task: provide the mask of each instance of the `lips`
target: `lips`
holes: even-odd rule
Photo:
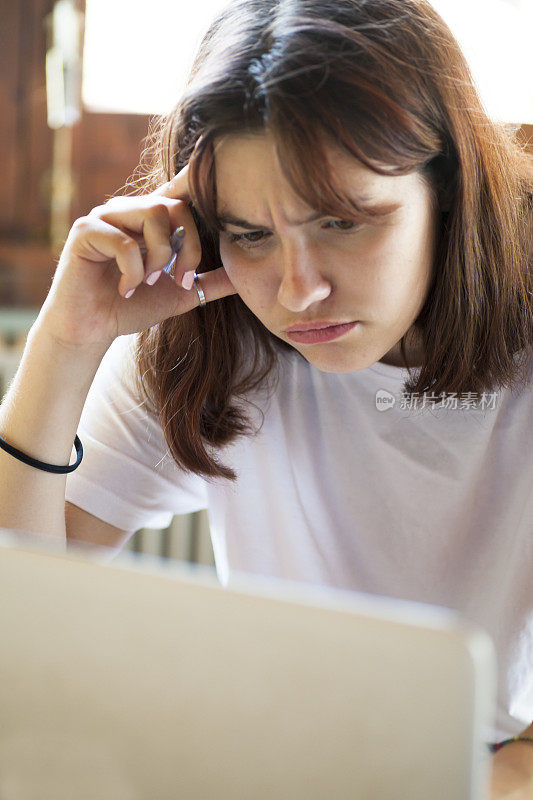
[[[340,326],[343,325],[350,324],[354,321],[314,321],[316,322],[300,323],[296,323],[284,329],[287,333],[292,332],[304,332],[312,330],[318,330],[330,327]]]
[[[315,328],[305,331],[293,331],[287,332],[287,336],[294,341],[303,344],[314,344],[322,342],[328,342],[337,339],[355,328],[358,322],[351,322],[338,325],[331,325],[321,328]]]

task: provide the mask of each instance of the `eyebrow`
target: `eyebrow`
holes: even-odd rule
[[[220,215],[217,215],[218,222],[222,224],[229,224],[241,228],[249,230],[255,230],[268,228],[268,225],[264,225],[260,223],[255,223],[238,217],[228,212],[223,211]],[[402,203],[392,203],[372,204],[369,197],[358,198],[357,204],[364,210],[365,204],[369,204],[365,207],[372,212],[372,216],[386,216],[399,208]],[[327,216],[333,216],[330,214],[326,214],[320,211],[312,214],[303,220],[295,221],[289,220],[289,227],[299,227]]]

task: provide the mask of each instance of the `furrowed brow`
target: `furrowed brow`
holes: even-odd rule
[[[372,203],[369,198],[358,198],[355,202],[358,208],[365,212],[370,216],[386,216],[397,210],[401,205],[401,203]],[[222,210],[220,214],[217,214],[217,220],[222,225],[228,224],[240,228],[248,230],[257,230],[268,229],[268,225],[253,222],[241,218],[227,211]],[[294,227],[299,227],[327,216],[333,216],[332,214],[320,212],[316,212],[302,220],[296,221],[289,220],[289,226]]]
[[[228,224],[249,230],[255,230],[268,228],[268,225],[264,225],[260,223],[255,223],[239,218],[231,213],[224,213],[218,216],[218,221],[223,224]],[[291,227],[298,227],[321,218],[326,215],[320,212],[317,212],[303,220],[296,222],[290,222]]]

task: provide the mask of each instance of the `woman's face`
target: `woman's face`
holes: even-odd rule
[[[369,198],[365,205],[390,207],[388,213],[371,222],[360,225],[328,215],[305,222],[315,211],[295,195],[283,175],[276,157],[273,140],[266,135],[230,135],[218,141],[215,150],[218,214],[221,220],[238,220],[240,224],[224,222],[224,231],[220,233],[220,252],[223,264],[239,296],[269,331],[299,351],[314,366],[324,372],[344,373],[362,369],[378,361],[403,367],[398,341],[409,330],[406,349],[410,366],[421,364],[420,340],[412,326],[424,303],[430,285],[437,233],[438,212],[433,209],[430,190],[417,172],[401,177],[378,175],[353,158],[333,148],[327,153],[350,197]],[[359,322],[338,338],[328,341],[305,343],[293,341],[285,329],[301,322]]]

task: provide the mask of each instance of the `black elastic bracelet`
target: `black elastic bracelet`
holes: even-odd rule
[[[0,447],[7,452],[18,459],[31,466],[49,472],[62,474],[74,471],[80,465],[83,455],[83,449],[81,441],[77,435],[74,442],[77,454],[77,461],[72,465],[66,467],[53,465],[42,462],[27,455],[18,450],[7,442],[0,436]]]

